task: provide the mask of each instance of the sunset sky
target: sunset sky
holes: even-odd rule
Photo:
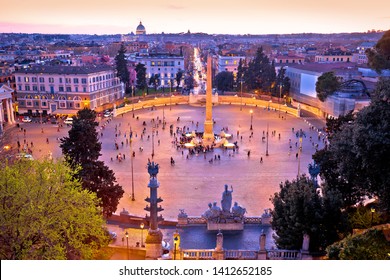
[[[309,32],[322,33],[353,32],[364,32],[371,29],[382,30],[390,29],[390,0],[355,1],[349,0],[222,0],[196,0],[192,1],[184,0],[96,0],[92,1],[74,0],[0,0],[0,32],[54,33],[113,34],[123,34],[134,32],[141,19],[148,33],[174,33],[191,31],[213,34],[280,34]]]

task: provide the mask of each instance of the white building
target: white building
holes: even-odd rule
[[[75,114],[79,109],[86,108],[94,109],[105,104],[114,102],[124,96],[124,88],[115,74],[115,69],[109,66],[102,65],[100,66],[35,66],[15,72],[15,78],[17,91],[18,113],[41,114]]]
[[[240,59],[245,60],[245,56],[238,53],[232,52],[231,52],[224,55],[218,55],[217,64],[217,73],[219,73],[225,71],[232,72],[234,76],[236,76],[239,63]]]
[[[13,106],[12,101],[12,97],[13,89],[10,87],[4,84],[0,84],[0,137],[3,133],[3,129],[4,125],[6,122],[9,124],[15,123]]]
[[[150,54],[147,56],[135,56],[135,62],[136,64],[140,63],[145,65],[146,69],[146,78],[149,79],[154,75],[159,74],[160,78],[160,85],[164,87],[170,87],[170,80],[173,80],[174,84],[173,83],[172,88],[176,83],[175,79],[176,75],[179,71],[184,71],[184,57],[182,56],[171,54]]]

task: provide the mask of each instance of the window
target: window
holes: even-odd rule
[[[65,83],[67,84],[71,83],[71,78],[65,78]]]
[[[66,87],[66,92],[71,92],[71,87]]]
[[[81,81],[82,84],[86,84],[87,83],[87,79],[86,78],[82,78]]]
[[[85,87],[83,87],[83,92],[87,92],[87,88]]]
[[[39,77],[39,82],[44,83],[45,80],[44,77]]]
[[[33,85],[33,87],[32,85],[33,91],[38,91],[38,89],[37,85]]]
[[[63,82],[61,77],[60,79],[59,77],[59,82],[62,83]]]
[[[29,82],[29,77],[24,77],[24,81],[26,82]]]
[[[59,86],[59,91],[62,92],[64,91],[64,87],[63,86]]]
[[[46,101],[42,101],[41,103],[43,107],[47,107],[47,102]]]
[[[21,77],[19,75],[17,80],[19,81],[17,82],[21,82]]]
[[[44,85],[40,85],[40,91],[45,91],[45,86]]]
[[[26,91],[30,91],[30,85],[25,85],[25,89]]]
[[[33,106],[32,101],[26,101],[26,106],[28,107],[32,107]]]
[[[32,82],[35,83],[37,82],[37,78],[36,77],[32,77]]]
[[[94,76],[92,81],[95,82],[96,80]]]
[[[78,87],[75,87],[75,92],[78,92]]]
[[[49,83],[54,83],[54,78],[50,77],[49,78]]]
[[[22,90],[22,86],[20,85],[18,85],[18,90],[21,91]]]

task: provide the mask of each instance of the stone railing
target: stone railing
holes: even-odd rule
[[[262,222],[262,221],[261,217],[244,217],[244,224],[261,224]]]
[[[237,260],[254,260],[258,258],[258,253],[257,251],[249,250],[225,250],[224,253],[224,259]]]
[[[201,217],[187,217],[187,224],[206,224],[207,222],[205,218]]]
[[[297,250],[267,250],[267,259],[272,260],[298,260],[302,259],[301,252]]]
[[[196,260],[209,259],[213,259],[213,254],[214,250],[213,249],[207,250],[194,250],[190,249],[192,250],[182,250],[181,253],[182,259],[187,260]]]

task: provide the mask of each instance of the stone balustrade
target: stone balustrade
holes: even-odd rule
[[[213,259],[213,254],[214,250],[213,249],[207,250],[198,250],[193,249],[189,250],[181,250],[181,253],[182,259],[187,260],[198,260]]]
[[[258,257],[258,253],[257,251],[249,250],[225,250],[224,253],[224,259],[228,259],[233,260],[231,259],[240,260],[256,260]]]
[[[302,259],[302,257],[300,251],[296,250],[268,250],[267,253],[267,259],[274,260],[297,260]]]

